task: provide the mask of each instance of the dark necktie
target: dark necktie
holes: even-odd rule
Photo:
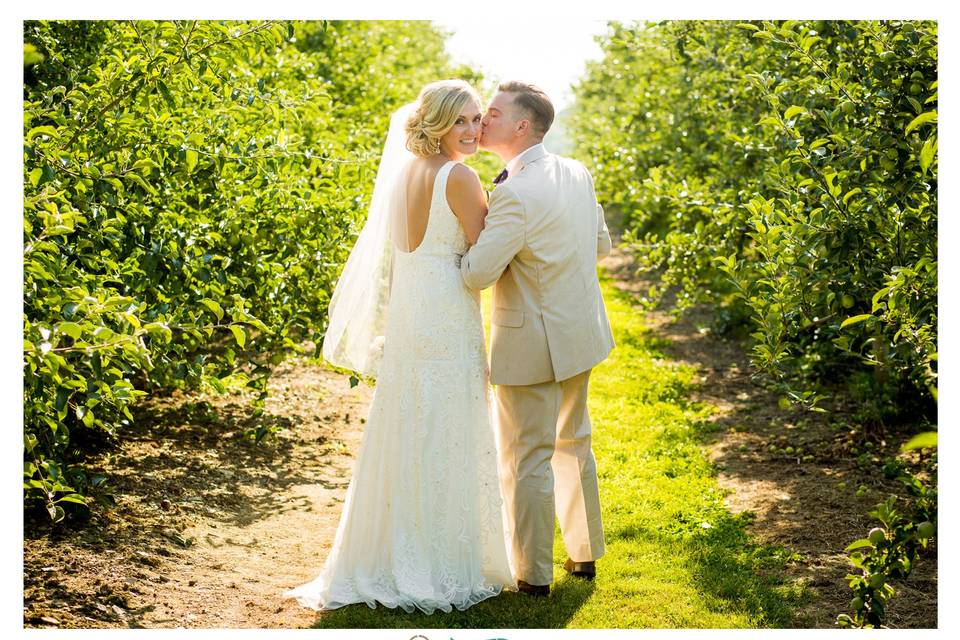
[[[505,167],[495,178],[493,181],[493,185],[497,185],[504,181],[508,177],[508,173]]]

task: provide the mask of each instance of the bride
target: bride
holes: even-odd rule
[[[459,161],[477,151],[481,125],[480,100],[474,88],[461,80],[447,80],[426,85],[416,101],[393,114],[367,220],[333,294],[322,354],[330,362],[377,379],[363,438],[331,551],[317,578],[284,594],[317,611],[362,602],[425,612],[462,610],[507,588],[516,589],[507,555],[490,407],[491,398],[478,292],[465,287],[456,258],[478,239],[488,207],[477,175]]]

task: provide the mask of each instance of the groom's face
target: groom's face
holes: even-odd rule
[[[495,152],[505,146],[509,146],[516,136],[515,107],[512,94],[504,92],[498,92],[490,102],[482,120],[482,130],[480,142],[480,147]]]

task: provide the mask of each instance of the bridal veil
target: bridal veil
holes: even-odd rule
[[[414,156],[406,147],[405,122],[418,105],[414,101],[393,112],[377,175],[366,221],[336,285],[328,310],[328,325],[322,348],[323,357],[332,364],[375,378],[378,374],[387,323],[388,303],[391,292],[395,250],[405,249],[407,234],[405,168]]]

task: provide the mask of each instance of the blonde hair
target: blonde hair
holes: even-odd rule
[[[440,139],[452,128],[465,105],[471,100],[481,103],[479,95],[471,85],[461,80],[443,80],[428,84],[421,90],[417,103],[417,108],[410,116],[406,124],[406,148],[417,156],[425,158],[440,152]]]

